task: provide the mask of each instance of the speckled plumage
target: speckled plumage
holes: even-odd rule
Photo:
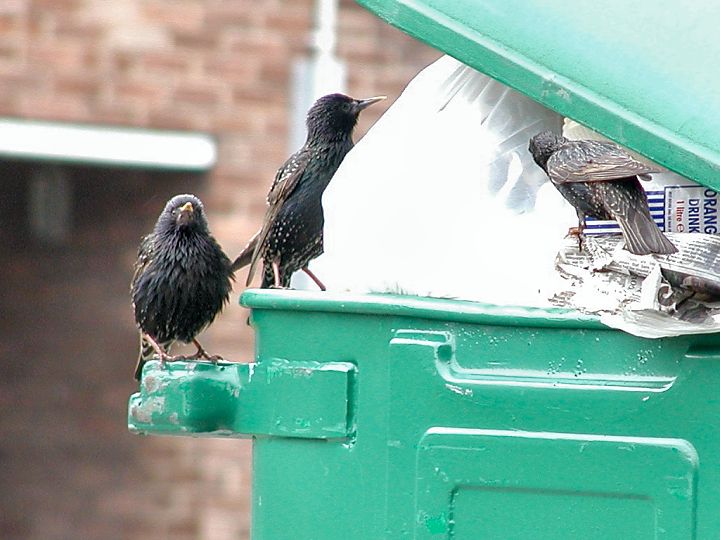
[[[288,287],[293,273],[306,267],[309,262],[323,253],[323,233],[324,217],[321,202],[322,194],[345,157],[353,147],[352,134],[359,114],[365,107],[383,98],[371,98],[367,100],[357,100],[341,94],[331,94],[321,98],[310,108],[307,118],[308,135],[304,146],[289,158],[278,171],[267,198],[268,207],[261,230],[256,234],[233,264],[234,271],[250,263],[247,284],[251,281],[259,261],[263,261],[263,278],[261,286],[265,288],[275,286]],[[279,274],[277,281],[274,273],[273,262],[278,266]]]
[[[552,182],[565,199],[576,209],[579,221],[579,228],[582,232],[587,216],[602,220],[616,220],[623,233],[627,249],[632,253],[642,255],[653,253],[662,254],[675,253],[677,249],[655,224],[650,213],[646,194],[638,178],[654,172],[661,172],[660,168],[653,168],[635,159],[615,143],[591,140],[570,140],[556,135],[549,131],[543,131],[530,140],[529,149],[536,163],[545,171]]]
[[[212,322],[229,298],[232,276],[230,261],[209,231],[201,201],[192,195],[177,195],[168,202],[160,215],[152,233],[143,238],[139,248],[131,289],[135,320],[141,332],[141,350],[135,377],[139,379],[145,361],[153,356],[154,350],[143,334],[149,335],[166,350],[175,341],[192,342],[199,332]]]

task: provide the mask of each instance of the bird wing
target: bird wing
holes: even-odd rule
[[[144,272],[152,260],[152,255],[154,240],[153,234],[149,234],[142,238],[140,245],[139,245],[131,283],[131,290],[134,289],[138,279]]]
[[[309,157],[309,151],[304,148],[294,154],[281,166],[276,175],[267,197],[268,207],[260,230],[255,237],[255,244],[251,259],[246,285],[250,284],[260,260],[260,255],[279,212],[285,202],[296,187],[305,170]]]
[[[578,182],[592,182],[613,180],[627,177],[645,175],[652,173],[663,172],[663,168],[650,166],[637,160],[619,146],[611,142],[589,140],[585,141],[571,141],[563,146],[551,156],[547,163],[548,174],[553,183],[560,184]]]
[[[660,230],[654,221],[649,209],[646,195],[638,180],[634,180],[618,183],[608,183],[594,184],[593,188],[599,196],[608,212],[619,224],[624,236],[627,249],[632,253],[642,255],[653,253],[666,254],[677,252],[677,248],[672,243]]]

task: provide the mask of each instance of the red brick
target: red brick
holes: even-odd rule
[[[228,27],[238,29],[247,28],[259,24],[262,19],[262,10],[249,6],[248,3],[236,0],[231,2],[215,2],[208,5],[207,8],[205,21],[207,30],[214,33]]]
[[[177,104],[184,104],[206,108],[215,106],[223,101],[224,89],[220,86],[215,84],[195,83],[188,83],[178,87],[174,91],[172,97],[173,102]]]
[[[189,58],[185,55],[181,55],[171,50],[162,50],[158,51],[151,51],[143,53],[140,59],[141,66],[144,72],[153,73],[171,73],[174,75],[181,76],[190,70],[191,62]]]
[[[148,114],[148,126],[160,129],[200,131],[206,131],[210,129],[210,124],[208,116],[196,110],[189,110],[179,104],[165,110],[157,111],[150,111]]]
[[[43,70],[52,70],[62,72],[82,69],[85,62],[85,49],[83,45],[75,42],[64,42],[59,44],[45,43],[31,46],[28,50],[28,61],[33,65],[34,69]]]
[[[0,5],[0,14],[7,15],[22,15],[27,13],[28,7],[28,0],[4,0]]]
[[[127,126],[145,126],[148,124],[147,119],[147,114],[143,108],[115,103],[111,105],[105,104],[96,104],[92,109],[92,114],[91,119],[93,123]]]
[[[257,58],[247,57],[236,54],[216,54],[205,59],[203,66],[204,73],[212,80],[222,80],[232,83],[237,83],[246,84],[251,80],[258,77],[260,72],[259,67],[260,63]]]
[[[173,42],[175,47],[179,49],[204,49],[211,50],[217,48],[219,45],[219,37],[215,34],[192,31],[177,31],[173,33]]]
[[[0,6],[0,35],[6,36],[11,33],[17,32],[18,30],[22,29],[23,25],[22,17],[16,14],[12,13],[4,13]]]
[[[140,4],[142,12],[147,21],[170,30],[191,31],[199,30],[204,22],[205,11],[202,2],[185,0],[176,0],[172,1],[162,0],[147,0]]]
[[[99,22],[88,20],[81,20],[77,18],[72,18],[62,17],[57,19],[55,27],[55,32],[59,40],[69,39],[75,41],[81,41],[93,43],[97,43],[103,36],[103,27]]]
[[[112,92],[116,97],[124,100],[129,99],[135,101],[140,101],[148,105],[153,105],[158,103],[169,96],[169,88],[156,82],[139,80],[127,80],[120,81],[112,85]]]
[[[67,121],[86,122],[90,120],[89,110],[89,106],[85,101],[68,97],[61,99],[57,96],[31,96],[21,97],[18,101],[18,116],[50,120]]]
[[[100,88],[100,81],[96,78],[85,75],[69,74],[61,74],[55,77],[54,90],[60,94],[73,94],[87,97],[89,99],[93,99],[97,94]]]
[[[224,39],[226,49],[231,53],[249,57],[256,57],[263,58],[265,64],[274,62],[283,63],[290,60],[287,56],[287,46],[285,37],[276,32],[267,29],[260,32],[256,31],[252,32],[227,32]]]

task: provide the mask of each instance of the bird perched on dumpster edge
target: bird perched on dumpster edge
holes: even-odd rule
[[[220,357],[207,355],[195,336],[213,321],[229,298],[232,277],[231,262],[210,233],[201,201],[193,195],[183,194],[169,200],[162,211],[152,233],[143,238],[140,245],[131,286],[131,293],[136,323],[140,330],[140,354],[135,374],[135,379],[140,380],[143,366],[155,353],[163,361],[181,359],[205,359],[216,361]],[[197,346],[197,352],[191,357],[170,357],[168,349],[176,339]]]
[[[268,207],[260,230],[250,241],[232,265],[232,269],[236,270],[250,264],[246,285],[250,284],[259,261],[263,261],[263,277],[261,287],[288,288],[293,272],[302,269],[324,291],[324,284],[307,268],[308,262],[323,253],[323,233],[324,217],[321,202],[322,194],[346,155],[353,147],[352,134],[360,112],[369,106],[385,98],[381,96],[360,100],[336,93],[319,98],[308,111],[306,122],[308,134],[304,146],[290,157],[278,171],[267,197]]]
[[[589,140],[570,140],[549,131],[544,131],[531,138],[529,148],[534,160],[547,174],[554,185],[568,202],[576,209],[579,221],[578,231],[579,239],[585,226],[585,218],[589,216],[602,220],[616,220],[622,230],[627,250],[636,255],[675,253],[677,249],[661,231],[651,217],[646,196],[638,177],[662,170],[637,161],[620,147],[612,142]]]

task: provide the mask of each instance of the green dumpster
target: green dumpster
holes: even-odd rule
[[[638,338],[561,311],[499,308],[471,302],[378,295],[355,296],[291,291],[247,291],[241,301],[252,310],[257,336],[257,356],[253,364],[169,364],[164,370],[154,361],[146,367],[140,392],[130,400],[130,427],[138,432],[254,438],[253,539],[417,538],[491,539],[694,539],[717,537],[720,526],[720,433],[713,421],[720,412],[720,343],[715,335],[652,340]]]
[[[607,328],[592,317],[560,310],[499,307],[472,302],[400,296],[254,290],[244,292],[240,302],[251,309],[256,335],[256,358],[249,364],[147,363],[139,392],[129,400],[129,426],[134,433],[253,438],[253,540],[412,539],[498,540],[720,539],[720,433],[714,419],[720,415],[720,338],[713,334],[649,340]],[[717,190],[720,159],[720,109],[713,96],[720,74],[705,67],[720,51],[709,25],[720,15],[720,7],[704,1],[685,8],[678,2],[581,2],[512,0],[360,0],[362,4],[404,30],[555,109],[685,175]]]

